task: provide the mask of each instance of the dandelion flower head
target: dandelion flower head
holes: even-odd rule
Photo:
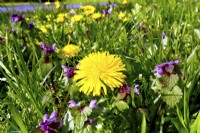
[[[62,50],[65,56],[70,57],[74,57],[80,50],[79,46],[77,46],[73,44],[69,44],[65,46],[62,48]]]
[[[87,15],[92,14],[93,14],[96,8],[95,7],[90,5],[85,5],[87,6],[83,6],[79,7],[83,10],[84,10],[84,11]]]
[[[96,52],[98,53],[94,53],[90,54],[81,60],[75,71],[74,79],[77,81],[76,85],[80,87],[80,91],[88,95],[93,92],[93,96],[98,95],[98,97],[101,93],[101,89],[103,89],[106,96],[107,92],[106,86],[108,86],[111,90],[115,90],[113,89],[121,86],[126,76],[122,73],[122,71],[126,71],[125,66],[122,61],[118,56],[110,54],[107,52]]]

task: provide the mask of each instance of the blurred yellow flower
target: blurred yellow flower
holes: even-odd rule
[[[59,1],[55,1],[54,4],[56,9],[57,9],[61,6],[60,5]]]
[[[46,15],[47,20],[50,21],[51,19],[51,14],[47,14],[49,15]]]
[[[42,25],[42,26],[39,27],[39,28],[42,32],[46,34],[47,32],[47,31],[46,27]]]
[[[71,22],[76,22],[80,21],[83,17],[82,15],[76,15],[71,18]]]
[[[62,48],[62,50],[65,56],[70,57],[74,57],[80,50],[79,46],[71,44],[69,44],[65,46]]]
[[[51,29],[52,29],[52,25],[50,24],[46,24],[46,28]]]
[[[85,5],[87,6],[82,6],[79,8],[83,9],[83,10],[87,15],[92,14],[93,14],[96,8],[95,7],[90,5]]]
[[[126,70],[125,66],[120,58],[116,55],[112,55],[107,52],[96,52],[98,53],[94,53],[90,54],[84,58],[80,61],[78,66],[76,71],[75,69],[75,73],[74,80],[77,81],[76,85],[80,87],[80,91],[88,95],[93,92],[93,96],[97,95],[98,97],[101,93],[102,88],[103,89],[106,96],[107,95],[107,91],[106,86],[107,86],[112,90],[114,90],[114,88],[120,87],[124,81],[125,75],[121,72]]]
[[[24,19],[27,21],[31,20],[27,17]]]
[[[61,13],[57,15],[59,16],[56,18],[56,22],[64,22],[64,20],[65,14]]]
[[[127,4],[127,0],[122,0],[122,4]]]
[[[95,19],[97,19],[101,17],[101,13],[94,13],[93,15],[92,13],[92,18]]]
[[[120,14],[118,16],[119,19],[121,19],[125,17],[125,13],[120,12]]]
[[[50,2],[48,1],[44,3],[47,7],[48,6],[50,5]]]

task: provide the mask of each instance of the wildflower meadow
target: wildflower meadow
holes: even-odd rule
[[[110,1],[98,3],[83,3],[73,7],[69,7],[67,3],[61,1],[37,3],[37,7],[32,10],[23,11],[11,10],[5,12],[0,10],[0,132],[3,133],[179,133],[200,133],[200,4],[199,0],[122,0],[114,1]],[[1,3],[0,9],[3,7]]]

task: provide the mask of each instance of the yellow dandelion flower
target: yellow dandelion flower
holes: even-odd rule
[[[57,9],[61,6],[60,5],[59,1],[55,1],[54,4],[56,9]]]
[[[47,24],[44,26],[48,29],[52,29],[52,25],[51,24]]]
[[[120,12],[118,16],[119,19],[123,19],[125,17],[125,13]]]
[[[93,96],[98,95],[98,97],[101,93],[101,89],[103,89],[105,94],[106,95],[107,95],[107,91],[106,86],[107,86],[112,90],[117,87],[120,87],[124,81],[124,79],[126,76],[121,72],[126,70],[125,67],[125,66],[122,61],[118,56],[109,54],[108,52],[99,52],[97,53],[93,53],[89,55],[80,61],[80,65],[77,66],[77,70],[75,70],[75,73],[74,80],[77,81],[76,85],[80,87],[80,91],[88,95],[92,92],[93,92]]]
[[[50,21],[51,19],[51,14],[47,15],[46,16],[47,20]]]
[[[56,18],[56,22],[64,22],[64,20],[65,14],[61,13],[57,15],[59,16]]]
[[[122,0],[122,4],[127,4],[127,0]]]
[[[87,15],[92,14],[93,14],[96,8],[95,7],[90,5],[85,5],[87,6],[82,6],[80,7]]]
[[[43,33],[47,33],[47,31],[46,27],[42,25],[42,26],[39,27],[39,28]]]
[[[47,7],[48,6],[50,5],[50,2],[48,1],[44,3]]]
[[[74,44],[70,44],[66,45],[66,46],[62,48],[62,50],[65,56],[70,57],[74,57],[80,50],[79,46],[73,45]]]
[[[93,15],[92,13],[92,18],[95,19],[97,19],[101,17],[101,13],[94,13]]]
[[[83,17],[82,15],[76,15],[71,18],[71,22],[76,22],[80,21]]]

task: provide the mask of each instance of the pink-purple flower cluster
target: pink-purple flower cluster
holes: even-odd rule
[[[43,118],[43,120],[40,124],[40,128],[42,132],[49,133],[55,133],[57,129],[60,129],[58,128],[62,127],[62,121],[57,119],[56,114],[57,116],[57,112],[55,110],[54,113],[53,111],[51,115],[48,119],[48,114],[45,114]]]
[[[170,76],[171,74],[178,73],[175,68],[179,63],[181,61],[178,60],[174,60],[176,61],[172,61],[164,63],[161,64],[156,66],[156,75],[158,76],[159,75],[164,76],[162,75],[166,75]]]
[[[43,49],[44,53],[49,54],[55,51],[56,49],[56,44],[54,44],[51,46],[48,45],[43,42],[41,44],[41,48]]]
[[[26,15],[18,15],[18,13],[13,13],[10,18],[10,21],[13,22],[19,22],[24,20],[25,16]]]

